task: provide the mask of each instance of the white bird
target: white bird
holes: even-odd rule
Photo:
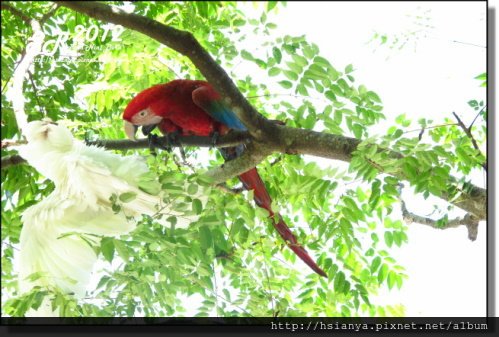
[[[177,227],[186,227],[192,218],[163,205],[161,197],[147,192],[159,192],[161,186],[151,173],[141,157],[135,156],[121,156],[94,146],[88,146],[74,138],[68,129],[49,121],[35,121],[29,123],[23,131],[28,143],[17,148],[18,152],[32,166],[43,175],[54,182],[55,187],[52,193],[36,204],[25,210],[22,215],[23,226],[20,237],[20,260],[19,283],[20,294],[26,293],[36,286],[49,289],[54,286],[64,293],[73,294],[78,298],[83,298],[95,262],[98,258],[90,244],[99,244],[101,236],[115,236],[128,233],[135,228],[137,218],[143,214],[152,215],[157,214],[160,208],[162,213],[178,216]],[[111,196],[118,196],[126,193],[134,196],[133,200],[121,203],[121,212],[115,212],[112,208]],[[58,311],[53,311],[46,300],[37,311],[31,310],[26,314],[35,316],[58,315]]]

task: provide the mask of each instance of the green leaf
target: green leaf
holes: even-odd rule
[[[282,71],[285,76],[289,79],[293,81],[296,81],[298,78],[298,74],[292,71],[284,70]]]
[[[126,192],[120,195],[119,196],[119,200],[124,203],[127,203],[132,201],[136,199],[137,195],[136,193],[132,192]]]
[[[277,82],[283,87],[286,89],[288,89],[292,87],[292,83],[290,81],[285,80]]]
[[[294,54],[293,53],[292,58],[301,68],[305,67],[308,63],[308,60],[304,57],[300,55],[296,54]]]
[[[388,275],[388,270],[389,270],[387,265],[386,264],[382,264],[381,268],[379,269],[378,276],[378,283],[381,284],[385,281]]]
[[[280,50],[276,47],[273,47],[272,51],[273,55],[276,60],[277,63],[279,64],[281,62],[282,58],[282,54]]]
[[[268,1],[267,4],[267,10],[268,12],[275,8],[277,4],[277,1]]]
[[[114,239],[110,238],[103,238],[101,242],[101,251],[104,257],[107,261],[111,263],[113,259],[115,250]]]
[[[123,242],[119,240],[115,239],[114,238],[113,243],[115,248],[118,253],[118,254],[125,262],[129,260],[130,256],[127,248]]]
[[[272,77],[272,76],[276,76],[282,71],[279,68],[275,67],[268,69],[268,75]]]
[[[403,238],[402,237],[402,233],[397,231],[393,232],[393,240],[398,247],[400,247],[402,243]]]
[[[334,93],[330,90],[329,90],[324,93],[327,98],[334,102],[338,100],[337,99]]]
[[[345,73],[348,74],[352,72],[353,70],[353,66],[354,65],[350,64],[346,66],[345,69]]]
[[[378,269],[381,264],[381,258],[378,256],[374,258],[371,264],[370,269],[371,273],[373,273],[374,274]]]
[[[367,94],[368,97],[373,101],[378,102],[376,103],[381,103],[381,99],[379,97],[376,93],[372,91],[368,91]]]
[[[468,105],[473,108],[477,107],[478,105],[478,104],[477,100],[470,100],[469,102],[468,100]]]
[[[211,248],[213,245],[212,234],[210,230],[207,226],[201,226],[200,225],[199,230],[200,241],[202,249],[204,249]]]
[[[244,26],[246,23],[246,21],[242,19],[237,19],[233,21],[233,25],[236,26]]]
[[[397,274],[395,272],[391,271],[388,274],[387,281],[389,289],[392,289],[396,282],[397,276]]]
[[[475,77],[475,79],[480,80],[486,80],[487,78],[487,74],[485,73],[483,73]]]
[[[195,214],[201,214],[203,206],[202,207],[202,202],[198,199],[193,199],[192,204],[192,208]]]
[[[343,97],[344,95],[344,94],[340,87],[336,85],[332,85],[331,88],[331,89],[335,95],[337,95]]]
[[[345,274],[341,271],[337,273],[336,274],[334,281],[334,288],[336,292],[342,292],[345,282]]]
[[[189,184],[189,185],[187,189],[187,193],[190,195],[195,195],[197,193],[198,189],[198,185],[196,184]]]
[[[352,125],[352,130],[354,134],[357,139],[361,139],[363,134],[364,129],[363,129],[362,125],[356,123]]]
[[[388,231],[387,230],[384,234],[384,238],[385,242],[388,247],[391,247],[393,243],[393,237],[392,232]]]
[[[252,61],[254,60],[253,54],[252,56],[248,51],[244,50],[242,50],[241,53],[241,57],[244,59]]]

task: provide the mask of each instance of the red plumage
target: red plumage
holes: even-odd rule
[[[221,124],[217,122],[212,118],[199,106],[194,103],[193,98],[193,91],[208,84],[203,81],[175,80],[168,83],[156,85],[143,91],[133,98],[126,108],[123,117],[126,120],[133,123],[131,119],[138,112],[148,108],[153,111],[155,115],[163,117],[162,124],[159,125],[160,130],[165,133],[179,130],[185,135],[209,136],[216,131],[223,135],[228,129]],[[214,99],[220,98],[215,96],[216,92],[213,91]]]
[[[233,113],[222,104],[219,94],[206,81],[175,80],[168,83],[154,86],[141,92],[128,104],[123,116],[125,120],[135,125],[159,124],[159,129],[164,133],[178,131],[185,135],[211,136],[215,131],[221,134],[225,134],[232,128],[239,128],[244,127]],[[297,242],[296,238],[279,214],[275,215],[271,208],[272,201],[256,167],[238,176],[246,189],[254,191],[254,199],[257,205],[267,210],[276,229],[289,246],[304,262],[318,274],[327,277],[325,273],[314,261],[303,247]],[[232,159],[238,155],[234,147],[223,151],[226,159]],[[158,123],[158,115],[162,118]]]

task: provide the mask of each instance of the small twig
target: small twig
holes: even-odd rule
[[[418,131],[421,132],[425,130],[436,128],[450,126],[454,126],[459,124],[456,123],[447,123],[449,124],[445,124],[430,126],[428,126],[421,129],[415,129],[403,132],[405,135],[405,133],[416,132]]]
[[[423,127],[420,132],[418,136],[418,140],[421,141],[425,130],[426,130],[425,127]]]
[[[458,124],[463,130],[470,139],[475,149],[481,154],[480,148],[479,147],[476,141],[471,132],[470,128],[466,127],[465,125],[459,117],[455,112],[452,112],[453,116],[454,115],[458,122]],[[485,169],[483,170],[487,171],[487,167],[486,163],[482,163],[481,166]]]
[[[216,187],[221,190],[228,193],[236,195],[242,193],[244,190],[244,188],[232,188],[228,187],[226,183],[220,183],[222,184],[217,184]]]
[[[472,122],[468,128],[471,131],[473,125],[477,119],[486,107],[486,106],[485,104],[482,108],[477,114]]]
[[[28,72],[29,78],[31,83],[33,87],[34,92],[36,101],[37,101],[38,105],[43,112],[43,114],[46,118],[47,117],[47,113],[45,110],[43,105],[41,104],[38,93],[38,90],[34,82],[33,74],[29,71]]]
[[[2,242],[2,245],[5,245],[17,251],[20,251],[20,249],[16,247],[12,244],[7,242]]]
[[[451,42],[456,43],[472,46],[482,48],[486,48],[485,46],[474,44],[472,43],[459,41],[455,40],[451,40]]]

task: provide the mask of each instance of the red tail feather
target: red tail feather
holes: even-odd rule
[[[326,273],[319,267],[304,248],[300,245],[291,231],[280,215],[276,214],[279,219],[280,220],[276,223],[273,212],[271,208],[271,203],[272,201],[261,178],[258,173],[256,167],[240,175],[239,178],[247,190],[254,190],[254,199],[257,205],[267,210],[272,218],[274,226],[281,236],[286,242],[290,249],[294,251],[297,256],[319,275],[327,277]]]

